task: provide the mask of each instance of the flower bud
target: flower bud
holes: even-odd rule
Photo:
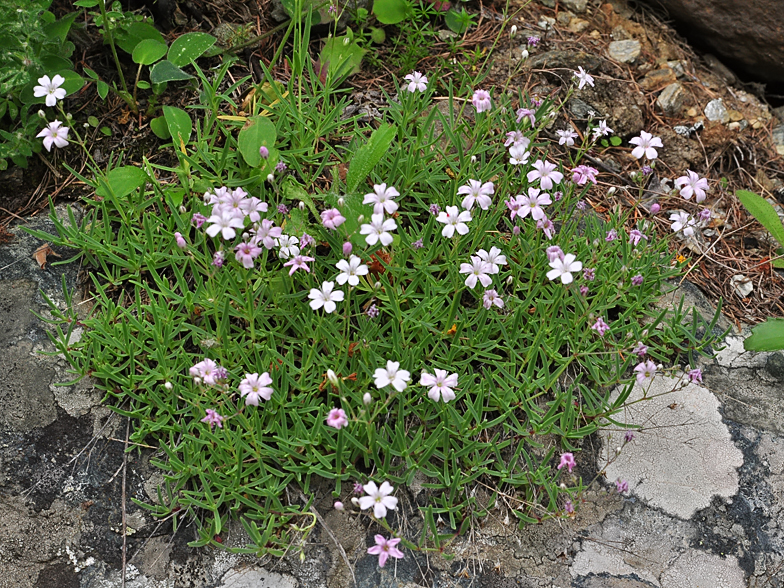
[[[513,24],[510,30],[510,38],[514,38],[516,36],[517,32],[517,26]]]
[[[65,117],[68,121],[72,120],[73,117],[71,113],[66,113]]]
[[[304,210],[306,205],[304,201],[300,201],[298,205],[300,210]]]
[[[171,391],[173,388],[173,386],[171,382],[167,381],[164,384],[164,388],[167,390]]]
[[[345,202],[343,197],[339,197],[337,201],[337,205],[340,207],[344,206],[344,204]]]
[[[472,155],[471,158],[471,163],[476,163],[477,159],[478,158],[474,155]]]
[[[359,498],[357,497],[352,497],[351,500],[352,504],[356,507],[359,508]]]
[[[194,377],[194,384],[199,385],[200,385],[202,381],[200,377]]]
[[[328,369],[327,374],[327,378],[331,384],[335,387],[338,387],[339,383],[339,381],[338,377],[335,372],[331,369]]]
[[[608,196],[614,194],[616,191],[616,187],[612,186],[614,187],[610,187],[607,191],[607,194]]]
[[[352,243],[348,241],[344,243],[342,247],[343,255],[346,256],[350,255],[353,249]]]
[[[357,219],[357,221],[358,223],[362,223],[365,219],[364,215],[360,214]]]
[[[527,49],[523,49],[521,53],[521,60],[524,60],[528,58],[529,57],[529,53]]]
[[[342,502],[338,501],[337,500],[334,504],[334,506],[335,510],[342,511],[344,511],[344,506]]]
[[[374,287],[376,290],[380,290],[382,287],[382,285],[380,281],[376,281],[374,285]]]
[[[512,231],[515,236],[519,235],[521,231],[520,227],[516,225],[516,226],[513,227]]]
[[[657,214],[661,209],[661,207],[659,203],[653,203],[650,208],[650,212],[653,214]]]
[[[259,153],[260,155],[263,159],[267,159],[269,155],[269,151],[267,147],[262,145],[259,149]]]
[[[267,177],[266,180],[271,183],[273,182],[275,178],[274,179],[274,174],[270,173]]]
[[[366,392],[363,396],[363,402],[365,405],[369,405],[371,403],[372,399],[370,393]]]
[[[185,214],[188,212],[187,208],[183,205],[182,204],[179,208],[179,210],[181,214]]]
[[[47,118],[46,117],[45,112],[41,109],[39,109],[38,114],[39,117],[43,119]]]

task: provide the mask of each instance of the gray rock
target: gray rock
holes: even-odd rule
[[[766,364],[766,369],[771,376],[784,383],[784,354],[777,352],[771,354],[768,358]]]
[[[657,99],[657,106],[666,114],[671,115],[677,115],[682,107],[685,96],[685,92],[681,84],[677,82],[666,86]]]
[[[611,58],[623,63],[631,63],[640,55],[641,49],[641,44],[638,40],[632,39],[627,40],[612,41],[609,45],[608,51]]]
[[[711,121],[725,123],[730,120],[729,114],[721,99],[720,98],[710,101],[706,106],[704,112],[706,117]]]
[[[587,0],[562,0],[562,5],[568,9],[578,13],[586,12],[585,11],[587,7]]]
[[[784,155],[784,124],[778,126],[773,129],[771,133],[773,142],[779,155]]]

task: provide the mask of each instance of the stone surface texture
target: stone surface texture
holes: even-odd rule
[[[752,77],[776,83],[784,82],[784,3],[779,0],[644,0],[651,8],[665,10],[669,16],[682,26],[683,31],[694,42],[701,43]]]

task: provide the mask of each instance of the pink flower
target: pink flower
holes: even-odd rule
[[[299,254],[293,257],[283,265],[285,266],[291,266],[289,273],[291,276],[298,269],[302,269],[309,273],[311,269],[307,266],[307,262],[311,262],[316,260],[312,257]]]
[[[240,204],[240,208],[244,214],[248,216],[251,222],[259,222],[260,218],[260,213],[266,213],[268,209],[268,204],[255,197],[245,198]]]
[[[516,122],[519,123],[526,117],[530,122],[531,127],[533,127],[536,121],[535,116],[535,110],[524,108],[519,108],[516,112],[517,118]]]
[[[239,386],[239,390],[242,397],[245,397],[247,405],[259,406],[259,397],[267,401],[271,398],[274,389],[270,387],[272,380],[267,371],[260,375],[257,373],[249,374],[245,374],[245,378],[241,382]]]
[[[637,229],[632,229],[629,234],[629,242],[635,246],[637,246],[642,239],[647,240],[648,238],[642,232]]]
[[[631,282],[633,286],[637,286],[641,285],[644,281],[644,277],[640,274],[636,274],[638,275],[633,276],[631,280]]]
[[[263,159],[267,159],[269,156],[269,151],[267,147],[262,145],[259,149],[259,153],[260,155]]]
[[[483,305],[485,309],[490,309],[494,305],[499,308],[503,308],[504,304],[503,299],[500,297],[495,289],[489,289],[491,290],[486,290],[483,296]]]
[[[653,137],[652,134],[645,131],[641,131],[640,136],[632,138],[629,143],[637,146],[632,150],[632,154],[635,158],[640,159],[644,156],[651,160],[656,159],[658,154],[654,147],[663,147],[662,140],[658,137]]]
[[[574,146],[574,139],[578,138],[578,134],[571,129],[565,130],[556,130],[556,134],[559,138],[559,145],[565,145],[569,147]]]
[[[549,219],[545,217],[537,222],[537,228],[542,229],[545,235],[548,239],[552,239],[555,230],[555,226],[553,222]]]
[[[479,113],[487,111],[491,109],[491,99],[490,95],[487,91],[483,90],[476,90],[473,95],[472,99],[472,103],[476,109],[476,112]]]
[[[602,120],[603,121],[599,121],[598,125],[592,129],[593,139],[596,140],[600,137],[608,135],[613,133],[613,129],[609,128],[606,121]]]
[[[504,145],[505,147],[509,147],[511,145],[515,145],[522,146],[524,150],[527,149],[530,144],[530,139],[524,136],[522,132],[518,130],[514,130],[506,133],[506,139]]]
[[[556,469],[562,469],[563,467],[567,467],[569,473],[571,473],[573,468],[576,466],[576,462],[574,458],[573,453],[569,452],[561,454],[560,458],[560,462]]]
[[[574,72],[573,75],[577,78],[579,82],[578,89],[582,90],[587,83],[590,87],[594,87],[594,80],[592,76],[583,70],[582,66],[578,66],[578,72]]]
[[[428,80],[426,76],[415,70],[414,72],[405,76],[404,79],[409,82],[406,88],[408,92],[413,93],[417,91],[421,92],[425,92],[427,88]]]
[[[694,234],[694,226],[696,223],[694,219],[685,212],[681,211],[670,215],[670,220],[673,221],[671,227],[674,232],[678,232],[682,230],[684,235],[688,238]]]
[[[533,220],[540,220],[546,218],[546,214],[541,207],[552,203],[550,196],[545,193],[540,194],[540,190],[533,187],[528,187],[528,196],[521,195],[517,197],[522,204],[518,213],[520,218],[524,218],[530,213]]]
[[[572,170],[573,175],[572,180],[579,185],[584,185],[589,181],[595,185],[596,183],[596,175],[599,173],[597,169],[586,165],[580,165]]]
[[[329,411],[327,418],[326,419],[326,424],[331,427],[339,430],[340,429],[348,425],[348,419],[344,409],[334,408]]]
[[[447,206],[445,212],[443,211],[438,214],[437,221],[445,224],[441,234],[447,238],[452,238],[455,232],[461,235],[466,235],[469,231],[468,225],[466,223],[472,220],[470,212],[466,210],[459,212],[457,206]]]
[[[520,208],[522,204],[519,198],[521,197],[517,196],[505,202],[506,206],[510,211],[510,217],[512,221],[519,213]]]
[[[687,374],[691,382],[703,382],[701,369],[697,368],[696,369],[690,370]]]
[[[637,373],[636,377],[638,384],[642,386],[653,380],[657,370],[657,366],[650,359],[637,365],[633,370]]]
[[[207,223],[213,223],[207,228],[206,232],[209,236],[215,238],[220,232],[224,240],[230,240],[235,238],[236,234],[235,229],[242,229],[244,225],[243,219],[234,215],[233,210],[220,210],[220,214],[214,214],[207,219]]]
[[[254,265],[254,259],[263,251],[252,241],[248,242],[239,243],[235,248],[235,257],[238,262],[242,263],[243,267],[247,269],[252,269]]]
[[[469,179],[467,184],[458,188],[457,193],[465,196],[461,204],[466,211],[471,209],[476,201],[483,210],[487,210],[492,202],[490,196],[494,194],[494,186],[493,182],[485,182],[483,185],[480,181]]]
[[[652,214],[657,214],[659,213],[661,209],[661,205],[658,203],[653,203],[650,208],[651,215]]]
[[[492,279],[487,275],[492,268],[478,256],[471,256],[471,263],[462,263],[460,267],[459,273],[469,275],[465,280],[465,286],[473,289],[477,285],[477,280],[486,288],[492,283]]]
[[[618,239],[618,234],[616,230],[614,229],[610,229],[612,230],[608,231],[605,240],[606,242],[610,242],[614,241]]]
[[[591,326],[591,329],[597,331],[598,334],[603,337],[606,332],[611,328],[607,323],[605,323],[602,317],[599,317],[595,323],[595,324]]]
[[[446,370],[435,369],[435,376],[423,371],[421,375],[420,385],[429,386],[428,396],[435,402],[442,400],[446,402],[453,400],[456,396],[452,388],[457,386],[458,382],[458,375],[454,373],[448,375]]]
[[[538,179],[543,190],[549,190],[563,179],[563,173],[556,171],[556,165],[544,160],[538,160],[533,163],[534,170],[528,172],[527,176],[528,182],[533,182]]]
[[[262,219],[260,225],[255,225],[253,229],[250,232],[255,235],[253,240],[257,243],[255,244],[262,243],[268,250],[273,249],[276,245],[276,240],[282,237],[282,227],[274,227],[274,222],[268,219]]]
[[[678,178],[674,182],[676,187],[680,189],[679,195],[688,200],[694,195],[697,203],[702,203],[706,198],[706,191],[710,189],[707,179],[699,177],[697,173],[687,170],[686,175]]]
[[[47,107],[51,107],[55,106],[58,100],[63,100],[66,95],[66,90],[60,87],[66,80],[58,74],[51,79],[45,75],[38,79],[39,86],[33,87],[34,97],[38,98],[46,96],[45,102]]]
[[[618,479],[615,483],[616,489],[619,494],[621,494],[625,493],[629,491],[628,483],[624,480]]]
[[[225,260],[225,255],[223,250],[217,250],[213,256],[212,265],[220,269],[224,264]]]
[[[207,358],[202,361],[189,368],[189,373],[194,379],[198,378],[202,380],[205,384],[212,385],[216,384],[216,379],[220,369],[218,365],[212,360]]]
[[[211,409],[206,409],[206,416],[200,421],[209,424],[211,429],[216,425],[220,428],[222,428],[222,421],[225,417],[221,416],[215,411]]]
[[[638,341],[635,348],[633,349],[632,353],[636,354],[637,356],[641,358],[645,356],[648,350],[647,346],[642,343],[643,342]]]
[[[527,145],[521,144],[515,144],[510,147],[509,151],[510,157],[510,164],[515,165],[522,165],[527,164],[531,153],[527,149]]]
[[[365,510],[372,507],[374,511],[374,516],[378,519],[384,518],[387,514],[387,510],[395,510],[399,499],[391,495],[394,489],[387,481],[383,482],[380,488],[372,481],[362,487],[368,496],[359,497],[359,505],[361,510]]]
[[[401,194],[392,186],[389,187],[384,183],[378,185],[374,185],[374,192],[366,194],[363,200],[363,204],[374,204],[374,209],[373,213],[376,215],[383,215],[384,212],[391,215],[398,209],[398,205],[393,199]]]
[[[330,230],[334,230],[343,223],[346,219],[342,215],[338,209],[332,208],[321,212],[322,223],[324,227]]]
[[[560,277],[563,284],[570,284],[573,280],[571,273],[578,272],[582,269],[582,263],[576,260],[575,254],[566,254],[563,259],[558,258],[553,260],[549,264],[553,269],[546,273],[548,279],[553,280]]]
[[[194,223],[197,229],[200,229],[202,225],[206,222],[207,218],[203,215],[199,213],[194,213],[191,222]]]
[[[348,256],[352,253],[353,249],[353,244],[349,241],[348,241],[344,243],[342,247],[342,251],[344,256]]]
[[[379,555],[379,567],[384,567],[389,557],[400,559],[404,557],[404,555],[396,546],[400,543],[401,539],[399,538],[393,538],[388,540],[383,536],[378,533],[375,538],[376,545],[368,548],[367,553],[371,555]]]
[[[69,128],[60,126],[63,124],[58,120],[55,120],[35,136],[39,138],[43,137],[43,144],[47,151],[51,151],[52,144],[59,148],[67,147],[68,143],[67,136],[68,136]]]
[[[187,244],[181,233],[175,231],[174,235],[176,243],[179,248],[184,249],[187,247]]]
[[[546,254],[548,258],[548,262],[552,262],[556,259],[564,260],[564,253],[559,246],[553,245],[555,246],[550,246],[546,248]]]
[[[564,509],[566,513],[570,514],[574,513],[575,510],[573,504],[570,500],[566,500],[564,505]]]
[[[372,246],[380,241],[383,246],[387,246],[391,244],[393,240],[392,235],[388,232],[396,229],[396,223],[392,218],[384,220],[383,214],[373,214],[371,217],[371,224],[362,224],[360,228],[360,233],[367,236],[365,238],[367,244]],[[398,207],[395,203],[395,209]]]

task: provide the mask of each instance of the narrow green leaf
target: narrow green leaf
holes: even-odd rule
[[[352,192],[356,191],[361,182],[365,180],[368,175],[388,150],[397,132],[397,127],[392,125],[383,124],[374,131],[367,143],[357,150],[350,164],[346,180],[348,191]]]

